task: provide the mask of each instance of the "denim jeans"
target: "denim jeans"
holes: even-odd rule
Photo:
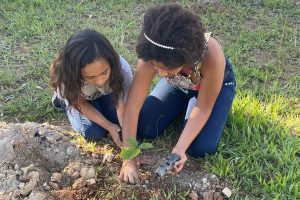
[[[63,110],[67,113],[68,118],[72,126],[76,132],[84,136],[87,140],[91,141],[95,141],[99,140],[107,135],[107,130],[106,130],[97,124],[90,120],[89,119],[74,108],[72,108],[66,109],[66,106],[63,106]],[[113,102],[112,93],[105,95],[98,98],[94,100],[88,102],[103,115],[106,119],[115,124],[119,124],[119,122],[117,116],[116,108]]]
[[[139,115],[138,132],[137,134],[139,138],[147,138],[149,139],[157,137],[162,134],[163,131],[180,113],[185,112],[185,119],[183,125],[184,127],[193,107],[195,106],[198,94],[198,91],[188,90],[185,92],[168,84],[168,82],[163,78],[161,78],[157,85],[146,99]],[[202,157],[207,154],[212,154],[216,152],[219,141],[229,112],[236,92],[235,90],[236,86],[235,76],[231,65],[226,58],[226,64],[223,84],[212,110],[211,115],[201,131],[188,148],[187,152],[190,156],[197,157]],[[201,94],[201,88],[200,90],[200,96]]]

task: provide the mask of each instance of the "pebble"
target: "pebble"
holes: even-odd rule
[[[222,192],[228,199],[232,194],[232,192],[229,188],[225,187],[222,191]]]
[[[57,182],[61,180],[62,176],[60,173],[53,173],[51,177],[51,181],[53,182]]]
[[[189,195],[190,199],[193,200],[198,200],[198,195],[195,191],[191,191],[191,193]]]
[[[72,186],[73,189],[77,190],[83,188],[85,185],[86,187],[87,182],[84,178],[80,178],[76,180]]]

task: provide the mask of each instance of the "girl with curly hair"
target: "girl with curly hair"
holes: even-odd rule
[[[162,134],[164,129],[181,113],[185,112],[184,128],[172,152],[181,158],[175,163],[172,172],[177,173],[182,169],[187,158],[186,154],[195,157],[202,157],[206,155],[215,153],[229,112],[235,95],[236,80],[233,70],[220,45],[212,33],[207,33],[198,16],[176,4],[164,4],[150,9],[145,13],[143,25],[139,38],[136,50],[139,59],[137,68],[126,104],[123,122],[123,144],[127,146],[126,142],[128,138],[155,138]],[[136,159],[124,160],[119,177],[122,181],[133,183],[139,182],[139,171]],[[156,73],[160,76],[160,80],[147,98],[147,94]]]

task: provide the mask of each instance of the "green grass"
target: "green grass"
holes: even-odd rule
[[[219,152],[215,155],[204,159],[206,170],[232,182],[234,195],[232,199],[300,199],[300,177],[299,173],[300,147],[299,137],[300,131],[300,70],[299,66],[300,60],[299,30],[300,24],[300,7],[295,5],[296,1],[278,0],[259,0],[255,1],[221,0],[216,3],[198,3],[194,1],[181,0],[182,5],[198,13],[209,31],[213,31],[223,45],[224,50],[234,66],[237,77],[237,95],[222,138],[220,143]],[[64,115],[54,110],[50,104],[51,92],[49,85],[49,67],[52,60],[65,43],[67,38],[76,30],[86,28],[93,28],[105,34],[119,53],[123,55],[134,68],[136,63],[134,48],[141,27],[142,15],[148,7],[160,1],[137,1],[129,0],[115,1],[111,0],[105,1],[12,0],[5,0],[1,2],[0,13],[0,120],[7,122],[26,121],[51,122],[65,119]],[[168,199],[177,198],[186,199],[188,195],[179,193],[174,188],[169,191],[163,191],[156,193],[150,190],[148,194],[153,194],[152,199]],[[157,146],[169,149],[168,141],[173,138],[167,136],[155,142]],[[116,194],[102,190],[98,190],[102,197],[113,198]],[[169,127],[165,135],[178,134],[178,128]],[[127,193],[126,186],[122,185],[121,191]],[[95,149],[95,145],[91,144],[86,149]],[[137,198],[137,194],[133,193],[132,199]],[[78,143],[85,144],[81,139]]]

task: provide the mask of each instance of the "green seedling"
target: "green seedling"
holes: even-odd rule
[[[153,148],[153,145],[150,143],[144,143],[138,144],[137,140],[134,138],[131,138],[127,139],[127,144],[130,146],[126,147],[122,147],[121,150],[121,156],[123,160],[130,160],[134,158],[138,155],[140,154],[142,149],[148,149]]]

